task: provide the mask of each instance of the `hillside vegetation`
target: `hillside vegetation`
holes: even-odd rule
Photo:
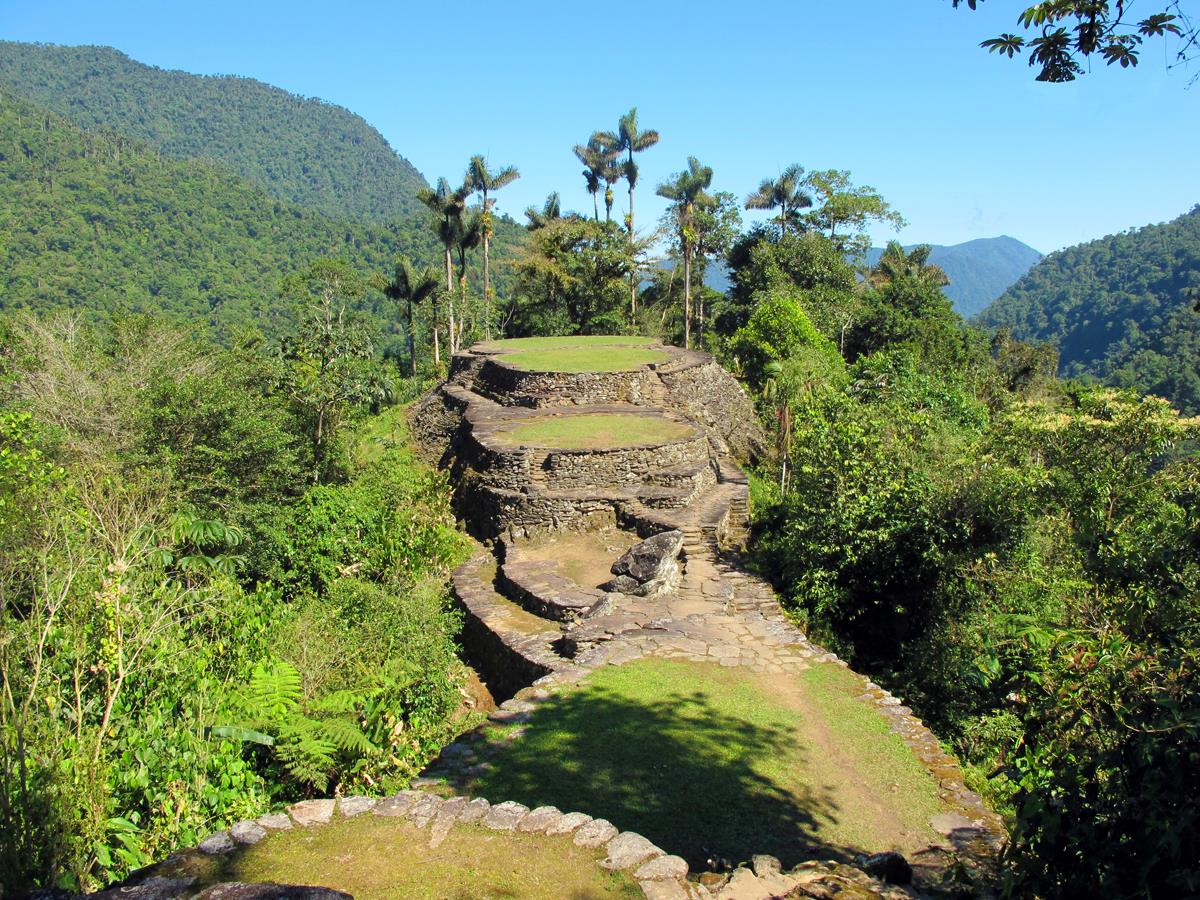
[[[1167,397],[1186,412],[1200,412],[1200,314],[1194,310],[1200,288],[1200,210],[1200,205],[1173,221],[1106,237],[1051,254],[980,315],[979,322],[987,327],[1007,327],[1022,340],[1053,341],[1061,352],[1061,374],[1070,377],[1087,376]]]
[[[72,47],[0,41],[0,85],[67,117],[87,129],[108,129],[153,145],[172,159],[218,159],[236,173],[265,188],[276,198],[313,209],[333,218],[386,222],[412,217],[420,208],[415,196],[426,180],[407,160],[397,154],[367,121],[343,108],[314,98],[303,98],[250,78],[197,75],[140,64],[111,47]]]
[[[263,190],[209,162],[163,160],[153,149],[108,132],[86,132],[63,118],[5,92],[0,92],[0,275],[0,308],[42,310],[76,309],[97,314],[155,312],[177,322],[206,323],[216,334],[227,337],[246,324],[277,333],[281,324],[278,301],[281,279],[315,257],[336,256],[365,271],[386,271],[398,250],[433,259],[432,239],[425,231],[333,221],[306,209],[274,199]]]

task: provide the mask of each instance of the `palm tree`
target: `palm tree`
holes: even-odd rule
[[[637,110],[635,106],[625,115],[620,117],[617,132],[598,132],[591,138],[618,154],[627,153],[627,158],[623,166],[623,173],[628,183],[629,203],[627,226],[630,237],[630,249],[632,254],[635,242],[634,193],[638,178],[638,168],[634,160],[634,153],[642,152],[657,144],[660,139],[659,133],[651,128],[641,132],[639,128]],[[631,316],[636,314],[637,269],[631,258],[630,279]]]
[[[897,240],[889,242],[879,260],[866,274],[866,279],[872,287],[881,287],[904,276],[932,286],[941,287],[949,284],[950,280],[942,268],[928,263],[932,249],[930,245],[920,245],[907,252]]]
[[[435,230],[444,249],[444,257],[448,312],[448,321],[450,352],[455,352],[455,320],[453,300],[453,252],[461,226],[467,197],[471,191],[465,186],[453,191],[445,177],[438,179],[436,188],[423,188],[417,193],[418,200],[434,214]],[[440,365],[440,353],[436,318],[435,314],[433,326],[434,365]]]
[[[779,207],[780,236],[785,235],[788,224],[799,209],[813,206],[813,198],[804,190],[801,178],[804,170],[799,164],[792,164],[785,169],[776,180],[764,179],[757,190],[745,200],[745,209],[772,209]]]
[[[540,211],[533,207],[528,207],[525,212],[528,222],[526,227],[528,231],[536,231],[545,227],[561,217],[561,209],[560,198],[558,192],[551,192]]]
[[[685,348],[690,348],[691,314],[692,261],[699,241],[697,230],[697,212],[716,205],[716,200],[706,192],[712,181],[713,173],[710,167],[702,166],[695,157],[689,157],[687,170],[676,174],[673,179],[658,186],[657,194],[673,202],[672,212],[684,261],[684,288],[685,308],[684,312]]]
[[[517,169],[512,166],[503,167],[494,172],[489,171],[485,158],[480,155],[474,155],[471,159],[467,169],[465,185],[469,185],[474,191],[481,194],[482,200],[481,222],[482,228],[485,334],[486,338],[491,339],[490,254],[490,240],[494,233],[491,210],[495,202],[494,198],[489,199],[489,193],[501,189],[520,177]]]
[[[397,262],[393,278],[384,288],[384,293],[388,298],[398,302],[403,301],[407,309],[407,341],[412,376],[417,375],[417,366],[415,354],[415,331],[414,306],[435,295],[439,288],[439,275],[433,267],[426,267],[418,272],[407,257],[400,257]]]
[[[595,134],[586,145],[574,145],[573,152],[585,167],[582,173],[585,179],[586,189],[593,197],[595,221],[598,221],[598,197],[601,181],[606,181],[609,185],[619,177],[619,173],[614,175],[617,151],[612,150],[597,140]],[[606,194],[606,209],[611,210],[610,189]]]
[[[455,238],[455,248],[458,258],[458,271],[460,298],[460,313],[459,334],[457,340],[461,340],[461,334],[466,325],[467,295],[466,283],[468,256],[469,252],[482,244],[484,234],[483,213],[476,212],[468,218],[464,216],[458,216]],[[456,340],[455,349],[459,346]]]

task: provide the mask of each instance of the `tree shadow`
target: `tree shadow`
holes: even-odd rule
[[[633,700],[607,688],[593,687],[553,699],[536,710],[526,731],[498,751],[489,770],[461,787],[466,791],[496,801],[515,800],[533,807],[547,804],[608,819],[619,828],[639,832],[668,852],[683,856],[695,872],[709,868],[712,858],[737,864],[760,852],[775,855],[787,866],[812,858],[849,860],[859,851],[823,840],[821,832],[837,822],[839,807],[824,787],[781,784],[764,771],[764,764],[784,756],[804,770],[805,754],[791,728],[762,724],[722,711],[703,691],[675,692],[649,702]]]

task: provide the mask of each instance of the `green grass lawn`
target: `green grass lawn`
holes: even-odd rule
[[[629,371],[645,364],[665,362],[669,357],[664,351],[642,347],[602,345],[600,346],[564,347],[535,350],[525,350],[503,355],[503,362],[527,371],[573,373]]]
[[[547,803],[608,818],[620,827],[640,832],[667,850],[684,856],[697,869],[714,853],[738,863],[754,853],[771,853],[788,865],[810,858],[847,858],[860,851],[916,850],[937,839],[927,823],[940,809],[934,781],[874,708],[852,698],[862,690],[853,675],[836,666],[821,664],[798,676],[764,676],[742,668],[652,659],[598,670],[581,686],[538,708],[525,734],[500,750],[491,769],[466,787],[471,793],[535,805]]]
[[[455,826],[439,847],[429,848],[430,829],[420,830],[405,820],[365,815],[324,825],[281,832],[214,865],[201,879],[205,885],[219,881],[268,882],[325,886],[344,891],[361,900],[392,898],[399,900],[437,900],[477,898],[527,898],[531,900],[559,900],[566,897],[590,900],[643,897],[642,892],[626,874],[605,872],[596,864],[597,852],[575,848],[570,837],[491,832],[479,825]]]
[[[589,335],[585,336],[568,336],[534,337],[492,341],[486,346],[508,350],[539,350],[604,346],[641,346],[658,344],[658,338],[629,335]]]
[[[659,444],[684,438],[694,433],[694,429],[687,424],[659,417],[628,414],[596,414],[560,415],[527,421],[496,435],[507,443],[563,449],[600,449]]]

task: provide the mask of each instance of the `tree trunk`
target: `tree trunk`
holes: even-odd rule
[[[637,288],[636,268],[634,261],[634,243],[635,239],[634,216],[634,190],[631,183],[629,191],[629,222],[630,262],[630,299],[631,321],[636,321],[637,305]],[[632,162],[632,152],[630,158]]]
[[[445,261],[447,285],[448,329],[448,347],[451,354],[457,351],[455,340],[454,290],[452,256],[450,246],[445,247]]]
[[[417,374],[417,365],[415,355],[415,330],[414,311],[412,302],[410,299],[407,304],[408,316],[408,349],[410,357],[410,367],[411,375],[415,377]]]
[[[691,251],[690,247],[685,246],[684,254],[685,280],[685,288],[684,292],[685,302],[685,315],[684,320],[685,342],[685,349],[690,349],[691,343],[690,336],[691,314]]]
[[[490,285],[490,272],[489,261],[490,239],[488,234],[485,230],[482,243],[483,251],[484,308],[484,331],[486,340],[491,340],[491,308]]]
[[[598,191],[593,192],[594,211],[594,218],[597,224],[599,220],[598,213]]]

